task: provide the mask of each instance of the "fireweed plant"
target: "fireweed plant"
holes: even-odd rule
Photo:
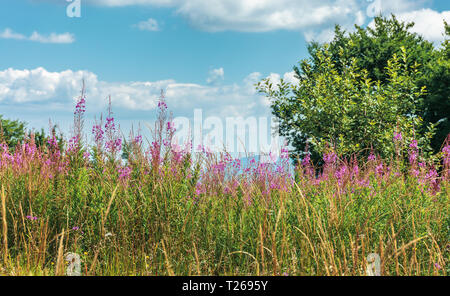
[[[121,137],[110,103],[106,120],[101,117],[92,128],[92,145],[85,145],[82,134],[86,99],[83,91],[76,104],[73,136],[63,145],[57,143],[55,136],[48,137],[46,145],[37,146],[32,134],[12,150],[3,142],[0,148],[1,216],[0,275],[64,275],[64,255],[70,252],[81,255],[82,275],[365,275],[367,254],[378,253],[381,258],[381,274],[386,275],[449,275],[449,249],[450,136],[446,140],[440,153],[431,158],[423,157],[415,139],[405,137],[399,129],[392,137],[397,151],[391,159],[380,159],[374,147],[368,157],[341,158],[330,145],[323,157],[323,166],[317,167],[312,163],[307,150],[294,170],[290,169],[289,151],[284,147],[277,162],[263,163],[255,159],[244,162],[226,152],[213,153],[206,147],[196,147],[202,151],[193,155],[191,141],[182,146],[171,140],[176,132],[163,95],[158,103],[158,119],[153,130],[153,138],[146,146],[141,135],[131,133],[127,140]]]

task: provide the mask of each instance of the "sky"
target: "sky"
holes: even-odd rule
[[[29,128],[47,129],[49,120],[58,125],[64,133],[70,133],[75,103],[81,89],[82,79],[86,81],[87,99],[86,127],[92,126],[94,119],[105,113],[110,95],[115,118],[124,130],[129,130],[131,126],[144,126],[154,120],[161,89],[165,91],[167,103],[174,117],[194,118],[194,109],[201,109],[203,118],[214,116],[221,119],[229,117],[270,117],[270,102],[255,90],[255,83],[269,77],[275,82],[282,78],[295,83],[292,67],[307,56],[307,44],[311,41],[325,42],[332,39],[334,26],[338,24],[350,31],[354,29],[354,24],[365,26],[370,25],[374,15],[395,13],[399,19],[417,23],[412,29],[437,45],[443,38],[443,19],[450,23],[450,1],[443,0],[191,0],[2,0],[0,4],[0,113],[5,118],[27,121]]]

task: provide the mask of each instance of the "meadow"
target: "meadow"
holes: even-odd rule
[[[100,121],[92,127],[92,144],[88,145],[83,130],[85,98],[81,96],[76,105],[73,137],[65,141],[54,134],[49,136],[44,145],[37,145],[32,135],[15,147],[0,146],[1,222],[0,275],[64,275],[66,271],[66,253],[71,252],[81,255],[81,275],[264,275],[297,276],[305,275],[366,276],[367,256],[371,253],[380,254],[382,275],[449,275],[450,229],[449,203],[450,191],[450,144],[448,136],[440,152],[429,161],[424,160],[416,141],[405,142],[399,133],[392,136],[398,148],[394,157],[382,160],[375,151],[343,158],[331,149],[323,155],[323,165],[312,164],[307,154],[292,171],[289,167],[291,161],[287,148],[282,149],[280,160],[275,163],[264,163],[254,160],[245,163],[227,153],[211,153],[205,148],[202,153],[192,154],[190,142],[182,147],[171,142],[175,132],[164,99],[158,103],[158,119],[153,131],[153,139],[146,141],[139,133],[123,140],[110,109],[105,122]],[[126,162],[121,159],[122,151],[126,151]]]

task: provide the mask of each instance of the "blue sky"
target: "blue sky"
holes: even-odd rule
[[[9,118],[19,118],[28,122],[30,127],[47,127],[49,118],[60,125],[64,132],[69,132],[74,100],[79,93],[82,78],[87,79],[87,125],[106,108],[106,96],[111,95],[114,113],[123,127],[128,128],[134,123],[151,121],[155,113],[156,102],[161,88],[166,90],[168,103],[175,116],[193,117],[193,108],[202,108],[204,116],[217,116],[221,118],[232,116],[267,116],[271,113],[267,100],[255,92],[253,84],[267,76],[276,81],[280,76],[294,82],[292,67],[301,59],[307,57],[306,43],[311,40],[330,41],[334,24],[338,23],[348,30],[352,30],[354,24],[367,25],[372,21],[372,11],[388,14],[393,12],[401,19],[416,22],[415,30],[427,39],[437,43],[442,39],[442,19],[450,20],[450,5],[448,0],[327,0],[317,1],[293,0],[81,0],[81,17],[67,17],[66,9],[71,3],[65,0],[9,0],[0,2],[0,113]]]

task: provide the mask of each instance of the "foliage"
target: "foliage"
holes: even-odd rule
[[[25,123],[21,121],[17,120],[4,119],[0,114],[0,141],[4,141],[9,147],[15,147],[18,143],[24,139],[25,133]]]
[[[334,39],[328,43],[320,44],[314,41],[307,47],[311,58],[307,61],[308,67],[304,68],[305,60],[301,61],[299,67],[294,66],[294,70],[298,78],[308,77],[323,72],[324,68],[322,63],[324,55],[328,56],[334,66],[334,75],[341,76],[348,72],[348,65],[354,59],[355,69],[366,70],[365,74],[375,85],[379,80],[382,88],[391,83],[391,74],[387,67],[389,62],[395,54],[400,57],[406,52],[406,64],[410,67],[416,67],[415,79],[411,83],[415,84],[415,88],[419,89],[425,86],[427,92],[423,94],[422,100],[416,101],[415,114],[423,120],[422,128],[415,126],[415,133],[422,136],[431,135],[429,128],[436,132],[431,141],[431,146],[435,153],[439,151],[441,146],[450,130],[450,120],[448,116],[450,112],[450,70],[448,38],[450,30],[446,22],[446,40],[441,45],[441,49],[436,48],[430,43],[417,34],[408,31],[415,24],[398,21],[393,14],[390,19],[381,16],[374,18],[374,26],[363,28],[357,25],[355,32],[347,33],[336,25]],[[294,125],[290,130],[287,126],[283,131],[291,139],[291,143],[299,154],[304,150],[309,134],[298,134],[298,128]],[[292,104],[293,110],[283,110],[284,121],[298,111],[296,105]],[[280,110],[274,109],[274,115],[279,116]],[[298,98],[302,100],[308,100],[308,98]]]
[[[291,84],[281,80],[279,84],[273,85],[269,78],[258,83],[259,90],[271,98],[273,112],[280,120],[280,132],[300,151],[304,150],[307,142],[315,156],[325,153],[332,146],[339,155],[349,156],[364,150],[367,156],[374,148],[383,158],[392,157],[395,151],[394,133],[401,133],[409,142],[414,138],[426,149],[433,131],[425,135],[414,132],[422,129],[423,121],[416,113],[426,89],[418,87],[415,81],[418,72],[416,64],[408,66],[406,49],[402,48],[401,56],[394,55],[388,62],[386,69],[388,76],[386,83],[372,81],[367,70],[358,68],[355,58],[345,60],[344,51],[341,51],[340,60],[345,62],[339,72],[326,45],[324,50],[317,53],[317,60],[314,64],[304,59],[301,64],[302,75],[297,84]]]

